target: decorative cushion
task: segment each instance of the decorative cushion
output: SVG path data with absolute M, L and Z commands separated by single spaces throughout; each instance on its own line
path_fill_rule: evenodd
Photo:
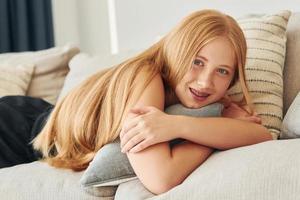
M 15 66 L 22 64 L 31 65 L 35 65 L 35 70 L 30 84 L 26 93 L 26 95 L 35 97 L 42 98 L 50 103 L 55 104 L 57 98 L 60 92 L 64 82 L 65 77 L 69 70 L 68 63 L 73 56 L 79 52 L 79 48 L 69 45 L 62 47 L 55 47 L 50 49 L 33 52 L 7 53 L 0 55 L 0 65 Z
M 269 129 L 274 139 L 278 138 L 281 128 L 283 104 L 283 81 L 282 74 L 285 60 L 286 42 L 286 29 L 291 11 L 282 11 L 273 15 L 253 15 L 238 19 L 238 21 L 246 37 L 248 49 L 247 51 L 246 70 L 246 81 L 254 104 L 255 110 L 262 119 L 262 124 Z M 237 83 L 228 93 L 232 99 L 239 101 L 242 97 L 242 91 Z
M 126 154 L 121 152 L 120 143 L 119 138 L 116 142 L 108 144 L 101 148 L 97 153 L 93 160 L 85 171 L 80 181 L 84 188 L 87 188 L 94 196 L 95 194 L 92 190 L 96 191 L 103 186 L 116 186 L 121 183 L 129 181 L 137 178 L 133 169 L 131 166 Z M 173 105 L 167 108 L 166 108 L 165 112 L 170 114 L 183 115 L 193 116 L 198 117 L 214 117 L 221 116 L 223 105 L 219 103 L 215 103 L 198 109 L 191 109 L 184 107 L 180 104 Z M 181 142 L 175 139 L 172 145 L 176 142 L 176 143 Z
M 283 139 L 287 139 L 300 137 L 300 91 L 289 108 L 284 118 L 282 125 L 282 131 L 280 135 L 280 138 Z
M 193 200 L 234 200 L 273 199 L 290 199 L 288 200 L 298 199 L 300 195 L 300 172 L 299 168 L 300 164 L 299 147 L 300 143 L 300 139 L 288 140 L 273 140 L 253 145 L 236 148 L 224 151 L 216 151 L 202 164 L 195 170 L 179 185 L 163 194 L 155 196 L 145 188 L 139 179 L 134 180 L 120 184 L 115 195 L 115 200 L 138 200 L 142 199 L 153 200 L 180 200 L 184 199 Z
M 28 87 L 30 83 L 33 71 L 34 71 L 34 66 L 32 65 L 25 66 L 25 65 L 10 66 L 6 65 L 0 65 L 0 98 L 1 96 L 12 95 L 25 95 Z

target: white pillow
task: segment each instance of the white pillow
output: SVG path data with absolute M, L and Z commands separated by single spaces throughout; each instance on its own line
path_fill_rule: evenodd
M 66 95 L 69 91 L 80 83 L 87 78 L 98 71 L 114 65 L 118 64 L 134 55 L 138 53 L 140 51 L 133 51 L 133 50 L 114 55 L 104 54 L 100 54 L 96 56 L 92 56 L 88 54 L 84 53 L 80 53 L 75 56 L 74 57 L 69 63 L 70 71 L 66 77 L 62 90 L 59 96 L 59 100 L 60 99 Z
M 10 95 L 25 95 L 28 87 L 30 83 L 34 69 L 34 65 L 18 65 L 14 66 L 4 65 L 0 65 L 0 97 Z
M 280 138 L 283 139 L 287 139 L 296 138 L 300 137 L 300 91 L 289 108 L 284 118 L 282 125 L 282 131 L 280 135 Z

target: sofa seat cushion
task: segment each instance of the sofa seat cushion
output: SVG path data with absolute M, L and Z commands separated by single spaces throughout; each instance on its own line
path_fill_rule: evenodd
M 193 200 L 234 200 L 273 199 L 281 199 L 290 200 L 299 199 L 300 193 L 300 172 L 299 168 L 300 164 L 299 148 L 300 144 L 300 139 L 291 139 L 287 140 L 273 140 L 253 145 L 236 148 L 224 151 L 216 151 L 201 165 L 180 184 L 167 192 L 157 196 L 155 196 L 145 189 L 140 181 L 135 180 L 120 184 L 115 195 L 115 200 L 125 199 L 132 200 L 145 199 L 145 197 L 152 197 L 151 200 L 169 200 L 167 199 L 178 200 L 186 199 Z
M 79 183 L 79 180 L 83 172 L 74 172 L 70 170 L 60 169 L 54 168 L 43 162 L 37 161 L 36 162 L 14 166 L 15 167 L 4 168 L 0 169 L 0 189 L 1 199 L 35 200 L 71 199 L 74 200 L 78 199 L 93 200 L 99 199 L 99 197 L 92 196 L 82 190 Z M 115 189 L 107 188 L 102 188 L 102 200 L 112 200 L 114 197 L 111 195 L 115 193 Z

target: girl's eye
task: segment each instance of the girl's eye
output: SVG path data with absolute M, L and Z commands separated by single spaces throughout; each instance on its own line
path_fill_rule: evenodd
M 219 67 L 218 72 L 223 75 L 228 75 L 229 73 L 229 71 L 225 69 L 220 68 Z
M 193 63 L 194 64 L 200 66 L 204 66 L 204 62 L 200 61 L 202 60 L 196 59 L 195 59 Z

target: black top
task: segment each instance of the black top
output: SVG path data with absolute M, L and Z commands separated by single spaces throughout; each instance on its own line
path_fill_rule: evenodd
M 51 104 L 39 98 L 35 98 L 26 96 L 6 96 L 1 98 L 0 99 L 0 168 L 12 166 L 18 164 L 26 163 L 34 161 L 40 158 L 41 155 L 37 151 L 33 150 L 31 143 L 32 139 L 38 134 L 44 125 L 54 106 Z

